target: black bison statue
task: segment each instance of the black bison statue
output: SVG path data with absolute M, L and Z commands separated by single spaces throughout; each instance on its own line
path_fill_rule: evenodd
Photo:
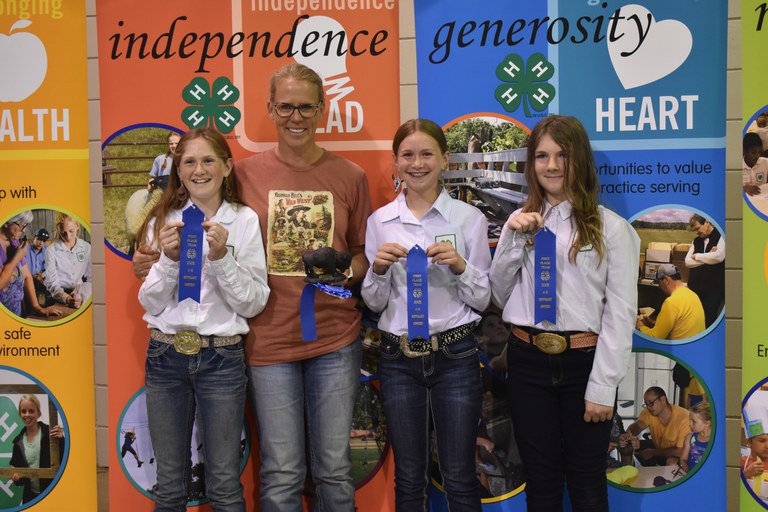
M 305 252 L 302 257 L 306 275 L 305 281 L 312 283 L 330 283 L 344 281 L 347 277 L 343 274 L 351 265 L 351 256 L 348 252 L 338 251 L 331 247 L 326 246 L 312 251 Z

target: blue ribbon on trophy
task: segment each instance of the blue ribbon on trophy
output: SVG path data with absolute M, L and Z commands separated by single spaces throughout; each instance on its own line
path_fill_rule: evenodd
M 179 303 L 188 298 L 198 303 L 200 302 L 202 266 L 203 262 L 203 242 L 204 230 L 202 224 L 205 219 L 204 213 L 195 205 L 193 204 L 181 213 L 184 224 L 181 230 L 179 285 Z
M 556 323 L 556 235 L 545 226 L 534 235 L 534 308 L 535 324 L 545 321 Z
M 303 289 L 300 301 L 300 318 L 303 341 L 317 341 L 315 310 L 315 304 L 316 290 L 338 298 L 348 298 L 352 296 L 351 291 L 345 287 L 332 284 L 345 281 L 347 277 L 343 273 L 351 264 L 351 256 L 348 252 L 337 251 L 331 247 L 324 247 L 313 251 L 309 251 L 303 254 L 302 258 L 305 268 L 306 275 L 305 279 L 307 283 Z M 319 269 L 320 273 L 315 271 Z
M 430 340 L 428 306 L 428 286 L 427 267 L 428 263 L 426 253 L 419 245 L 415 245 L 408 253 L 406 262 L 407 278 L 407 302 L 408 324 L 408 340 L 419 339 Z

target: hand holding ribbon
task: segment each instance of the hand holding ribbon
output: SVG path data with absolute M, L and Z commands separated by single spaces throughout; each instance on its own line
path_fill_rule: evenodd
M 408 256 L 408 250 L 400 244 L 394 243 L 384 243 L 379 248 L 372 263 L 372 269 L 375 274 L 379 275 L 383 275 L 393 264 L 397 263 L 400 259 Z
M 453 274 L 458 275 L 462 274 L 466 268 L 466 262 L 463 257 L 459 254 L 451 243 L 445 242 L 431 244 L 426 250 L 426 256 L 432 258 L 432 263 L 440 265 L 447 265 Z
M 226 243 L 228 239 L 228 230 L 216 222 L 210 221 L 206 221 L 202 223 L 202 227 L 206 230 L 206 239 L 209 246 L 208 259 L 212 261 L 216 261 L 222 258 L 226 255 L 227 251 Z

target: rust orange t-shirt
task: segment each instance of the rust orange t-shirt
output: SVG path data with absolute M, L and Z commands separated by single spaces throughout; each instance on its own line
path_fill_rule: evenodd
M 247 364 L 260 366 L 302 360 L 331 352 L 352 343 L 360 333 L 360 315 L 355 298 L 341 299 L 318 291 L 315 295 L 317 341 L 303 341 L 299 309 L 305 274 L 301 256 L 305 251 L 327 246 L 347 252 L 353 247 L 364 245 L 366 221 L 371 212 L 371 202 L 367 178 L 363 170 L 354 163 L 326 151 L 316 163 L 307 167 L 292 167 L 279 159 L 273 149 L 237 162 L 235 172 L 241 200 L 258 213 L 267 256 L 268 283 L 271 291 L 267 305 L 261 313 L 249 320 L 250 330 L 246 339 Z

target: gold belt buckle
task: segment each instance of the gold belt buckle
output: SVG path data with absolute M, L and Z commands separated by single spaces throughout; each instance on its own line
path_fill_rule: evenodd
M 406 357 L 413 358 L 425 356 L 430 354 L 430 350 L 420 352 L 418 351 L 411 351 L 409 343 L 408 334 L 404 332 L 400 339 L 400 347 L 401 351 Z M 435 345 L 435 341 L 433 341 L 433 345 Z
M 174 336 L 174 341 L 173 345 L 175 350 L 179 353 L 185 355 L 193 355 L 199 353 L 202 345 L 202 340 L 199 334 L 193 331 L 179 331 Z
M 567 347 L 566 339 L 560 335 L 552 333 L 541 333 L 534 336 L 533 343 L 540 351 L 550 355 L 559 354 L 565 351 Z

